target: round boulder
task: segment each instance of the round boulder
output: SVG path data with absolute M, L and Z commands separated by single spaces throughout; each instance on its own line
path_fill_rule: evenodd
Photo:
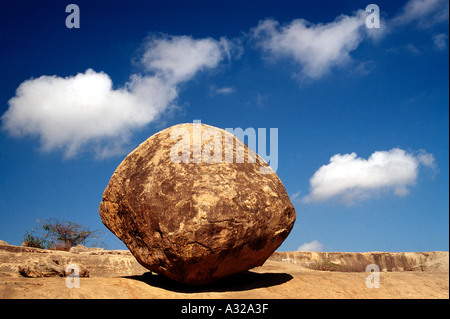
M 262 265 L 290 233 L 296 218 L 295 210 L 281 181 L 267 163 L 231 133 L 205 124 L 188 123 L 172 126 L 150 137 L 127 156 L 114 172 L 104 193 L 99 212 L 103 223 L 128 247 L 139 263 L 148 269 L 180 282 L 194 285 L 203 284 Z

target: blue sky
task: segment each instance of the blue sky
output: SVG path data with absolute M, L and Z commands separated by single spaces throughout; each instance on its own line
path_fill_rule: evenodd
M 449 67 L 448 0 L 378 1 L 121 1 L 16 1 L 3 4 L 1 12 L 0 91 L 0 239 L 20 246 L 25 231 L 36 226 L 36 219 L 60 218 L 105 230 L 98 213 L 98 206 L 111 175 L 126 155 L 148 137 L 169 126 L 195 120 L 222 128 L 278 128 L 278 173 L 297 211 L 296 225 L 279 250 L 364 251 L 428 251 L 449 249 Z M 379 29 L 367 29 L 365 7 L 371 3 L 379 5 L 381 20 Z M 80 7 L 80 28 L 67 28 L 65 7 L 74 2 Z M 125 248 L 116 237 L 107 231 L 103 237 L 109 248 Z

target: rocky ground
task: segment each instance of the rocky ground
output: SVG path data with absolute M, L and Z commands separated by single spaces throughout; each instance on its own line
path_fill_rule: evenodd
M 133 256 L 127 251 L 111 251 L 99 249 L 87 249 L 80 247 L 69 252 L 37 249 L 0 244 L 0 298 L 118 298 L 122 299 L 137 298 L 193 298 L 242 299 L 338 298 L 449 298 L 449 252 L 397 253 L 374 252 L 364 253 L 341 253 L 277 252 L 262 266 L 213 284 L 197 287 L 192 287 L 179 284 L 159 275 L 149 272 L 137 263 Z M 379 279 L 379 288 L 368 288 L 365 283 L 369 273 L 364 272 L 367 264 L 376 264 L 380 268 Z M 78 265 L 80 270 L 79 288 L 68 288 L 76 282 L 66 267 L 70 264 Z

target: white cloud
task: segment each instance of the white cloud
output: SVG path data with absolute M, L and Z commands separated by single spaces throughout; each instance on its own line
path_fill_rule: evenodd
M 45 76 L 25 81 L 19 86 L 14 97 L 9 100 L 9 108 L 2 117 L 3 128 L 7 130 L 14 136 L 36 135 L 40 137 L 41 146 L 43 150 L 49 151 L 56 148 L 65 148 L 65 155 L 69 157 L 75 155 L 81 146 L 91 140 L 109 137 L 120 137 L 134 127 L 139 127 L 153 120 L 158 113 L 156 105 L 164 106 L 176 96 L 175 92 L 167 92 L 161 91 L 146 103 L 131 91 L 125 88 L 113 90 L 111 78 L 107 74 L 89 69 L 84 73 L 80 73 L 72 77 Z M 129 85 L 135 86 L 135 83 Z
M 390 22 L 391 26 L 408 25 L 406 24 L 415 23 L 420 28 L 428 28 L 442 22 L 448 21 L 449 17 L 448 13 L 449 9 L 449 4 L 448 0 L 410 0 L 405 5 L 400 12 Z
M 401 196 L 406 196 L 409 192 L 408 186 L 414 185 L 417 179 L 419 167 L 421 165 L 434 168 L 435 164 L 433 155 L 422 151 L 415 155 L 394 147 L 394 149 L 387 151 L 378 151 L 373 153 L 368 159 L 358 158 L 356 153 L 346 154 L 342 155 L 338 154 L 331 157 L 329 164 L 324 165 L 317 170 L 310 180 L 310 194 L 302 199 L 306 202 L 318 202 L 332 199 L 349 204 L 368 197 L 382 190 L 393 190 L 396 195 Z
M 212 86 L 210 90 L 211 90 L 212 95 L 227 95 L 231 94 L 235 92 L 235 88 L 233 87 L 222 87 L 218 88 L 214 86 Z
M 421 150 L 417 156 L 417 159 L 420 164 L 424 164 L 423 165 L 434 169 L 436 166 L 435 160 L 433 155 L 425 152 L 426 151 Z
M 314 240 L 308 243 L 305 243 L 298 247 L 297 251 L 301 251 L 318 252 L 322 252 L 323 250 L 323 244 L 317 241 L 318 240 Z
M 413 55 L 417 56 L 422 54 L 421 50 L 416 47 L 416 46 L 411 43 L 408 43 L 403 47 L 405 51 Z
M 48 151 L 62 149 L 66 157 L 75 156 L 81 148 L 88 145 L 93 146 L 97 157 L 105 157 L 121 153 L 131 134 L 135 130 L 143 127 L 154 121 L 169 108 L 173 106 L 178 96 L 178 84 L 191 78 L 200 70 L 217 67 L 221 60 L 229 54 L 226 48 L 226 40 L 201 39 L 197 40 L 190 37 L 172 37 L 165 36 L 152 39 L 146 46 L 142 61 L 148 71 L 154 74 L 133 74 L 123 87 L 114 88 L 111 78 L 107 74 L 89 69 L 83 73 L 68 77 L 44 76 L 22 82 L 16 91 L 16 95 L 8 101 L 9 109 L 1 116 L 2 128 L 14 136 L 38 136 L 43 150 Z
M 367 34 L 365 25 L 366 13 L 360 9 L 355 15 L 351 16 L 342 15 L 332 22 L 325 24 L 314 24 L 302 19 L 293 20 L 290 24 L 281 26 L 276 20 L 268 19 L 260 22 L 257 27 L 253 29 L 252 36 L 256 39 L 259 46 L 271 56 L 276 57 L 286 57 L 291 58 L 300 65 L 303 76 L 314 79 L 322 76 L 329 72 L 331 68 L 345 64 L 351 60 L 350 52 L 356 49 Z
M 176 83 L 190 79 L 196 73 L 200 70 L 207 68 L 215 68 L 225 56 L 230 57 L 230 42 L 224 38 L 217 41 L 211 38 L 194 40 L 189 36 L 165 36 L 163 37 L 153 37 L 149 38 L 145 46 L 146 49 L 141 61 L 147 70 L 154 73 L 172 83 Z
M 419 28 L 428 28 L 440 23 L 448 22 L 449 18 L 448 14 L 449 6 L 448 0 L 410 0 L 403 7 L 392 19 L 387 20 L 381 15 L 381 28 L 366 28 L 367 13 L 361 9 L 352 15 L 341 15 L 332 22 L 328 23 L 311 23 L 303 19 L 296 19 L 287 24 L 282 25 L 274 19 L 268 19 L 261 21 L 251 32 L 252 37 L 269 58 L 289 58 L 299 65 L 296 75 L 303 79 L 319 79 L 336 67 L 347 65 L 352 61 L 351 52 L 357 49 L 364 40 L 371 39 L 376 43 L 388 34 L 393 32 L 398 27 L 414 23 Z M 445 49 L 445 35 L 440 35 L 433 38 L 436 49 Z M 410 43 L 407 47 L 413 54 L 420 54 L 419 50 Z
M 442 51 L 446 49 L 447 47 L 447 41 L 448 37 L 446 34 L 442 33 L 438 34 L 434 34 L 432 39 L 435 47 L 438 51 Z
M 301 191 L 299 191 L 295 193 L 293 195 L 292 193 L 291 200 L 292 201 L 296 201 L 300 199 L 300 197 Z

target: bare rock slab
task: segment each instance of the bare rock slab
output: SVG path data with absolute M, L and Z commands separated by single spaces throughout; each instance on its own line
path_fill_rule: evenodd
M 203 124 L 186 123 L 168 128 L 150 137 L 126 157 L 113 174 L 104 192 L 99 212 L 103 222 L 115 235 L 125 243 L 140 264 L 146 268 L 180 282 L 190 284 L 203 284 L 262 265 L 290 233 L 296 218 L 296 212 L 280 179 L 268 166 L 266 162 L 228 131 Z

